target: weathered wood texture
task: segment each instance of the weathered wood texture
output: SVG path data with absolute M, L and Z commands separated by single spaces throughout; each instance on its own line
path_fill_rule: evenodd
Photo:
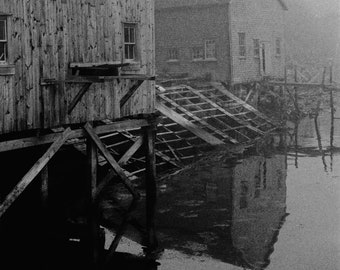
M 0 134 L 31 129 L 55 127 L 65 124 L 80 123 L 96 120 L 111 119 L 133 114 L 154 112 L 154 82 L 146 81 L 134 94 L 124 107 L 120 109 L 120 100 L 135 83 L 135 80 L 119 80 L 102 83 L 94 83 L 81 99 L 70 115 L 67 114 L 69 105 L 83 85 L 78 83 L 40 84 L 41 79 L 49 79 L 64 80 L 69 71 L 69 64 L 75 62 L 81 63 L 112 62 L 119 62 L 124 61 L 123 44 L 123 22 L 137 23 L 138 62 L 128 67 L 124 67 L 123 71 L 130 74 L 154 74 L 154 33 L 153 0 L 76 0 L 68 1 L 56 0 L 52 1 L 40 0 L 0 0 L 0 12 L 13 14 L 8 18 L 9 24 L 9 64 L 14 64 L 16 74 L 9 76 L 0 75 Z

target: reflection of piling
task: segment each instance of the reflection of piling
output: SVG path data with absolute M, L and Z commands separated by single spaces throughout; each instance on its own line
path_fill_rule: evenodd
M 294 124 L 295 124 L 294 129 L 295 141 L 294 139 L 295 143 L 295 167 L 298 168 L 298 131 L 299 123 L 298 125 L 298 120 L 297 118 L 295 122 Z
M 324 170 L 327 171 L 327 165 L 325 161 L 325 157 L 323 149 L 321 140 L 321 136 L 318 123 L 319 110 L 320 104 L 320 99 L 318 102 L 316 114 L 315 113 L 314 119 L 315 129 L 317 137 L 318 144 L 319 150 L 322 156 L 322 161 L 324 166 Z
M 324 68 L 322 80 L 321 90 L 319 98 L 317 102 L 317 105 L 315 115 L 314 117 L 315 129 L 317 137 L 318 144 L 319 150 L 322 156 L 322 161 L 324 166 L 324 170 L 327 171 L 327 165 L 325 161 L 325 157 L 323 149 L 321 140 L 321 136 L 319 127 L 318 122 L 318 118 L 320 109 L 322 94 L 324 93 L 325 87 L 325 82 L 326 68 Z
M 331 121 L 330 138 L 330 154 L 331 162 L 330 162 L 331 169 L 332 171 L 333 163 L 333 152 L 334 134 L 334 112 L 335 114 L 334 106 L 333 89 L 331 86 L 330 91 L 330 101 L 331 117 Z M 334 67 L 330 66 L 330 84 L 334 83 L 333 82 L 333 68 Z

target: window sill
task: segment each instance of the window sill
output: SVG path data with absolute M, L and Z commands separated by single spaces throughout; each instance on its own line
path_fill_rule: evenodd
M 217 59 L 215 58 L 211 58 L 207 59 L 193 59 L 192 62 L 217 62 Z
M 179 60 L 168 60 L 165 62 L 170 63 L 179 63 Z
M 130 65 L 122 67 L 121 71 L 136 71 L 140 70 L 140 62 L 138 61 L 129 60 L 125 60 L 124 63 L 128 63 Z
M 15 67 L 14 65 L 6 64 L 0 64 L 0 76 L 8 76 L 15 75 Z

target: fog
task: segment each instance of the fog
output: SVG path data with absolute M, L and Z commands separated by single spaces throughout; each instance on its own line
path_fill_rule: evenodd
M 317 0 L 285 0 L 287 4 L 288 8 L 286 24 L 287 44 L 287 55 L 288 60 L 294 59 L 301 63 L 315 63 L 324 64 L 332 60 L 335 65 L 340 63 L 340 0 L 325 0 L 321 1 Z

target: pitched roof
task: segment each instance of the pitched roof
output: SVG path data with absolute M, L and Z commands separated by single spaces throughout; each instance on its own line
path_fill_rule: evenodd
M 177 7 L 196 6 L 200 6 L 216 4 L 225 4 L 230 2 L 234 0 L 155 0 L 155 5 L 156 9 L 170 8 Z M 284 0 L 277 0 L 284 10 L 288 10 L 287 6 Z

